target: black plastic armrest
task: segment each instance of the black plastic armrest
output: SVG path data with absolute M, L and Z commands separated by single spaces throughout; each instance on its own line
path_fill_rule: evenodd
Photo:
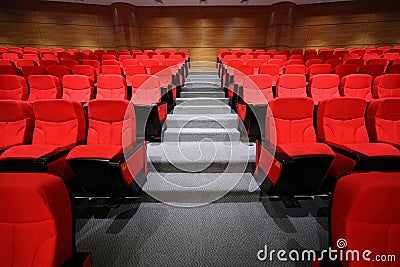
M 128 158 L 134 154 L 137 150 L 141 148 L 144 144 L 143 142 L 133 142 L 127 147 L 123 150 L 127 153 L 121 152 L 117 154 L 109 161 L 109 165 L 118 165 L 118 166 L 125 161 L 126 158 Z
M 78 253 L 74 253 L 74 255 L 63 264 L 62 267 L 88 267 L 92 266 L 91 261 L 91 255 L 90 253 L 82 252 L 76 252 Z
M 262 148 L 263 147 L 280 162 L 286 165 L 294 165 L 295 163 L 292 157 L 291 158 L 288 154 L 278 147 L 275 148 L 275 152 L 265 141 L 262 141 L 261 144 Z
M 73 144 L 63 147 L 59 148 L 55 150 L 34 160 L 35 162 L 35 164 L 39 164 L 44 165 L 48 162 L 51 162 L 62 157 L 67 155 L 73 148 L 77 146 L 77 144 Z
M 368 158 L 368 156 L 366 155 L 351 149 L 347 147 L 341 145 L 328 142 L 324 142 L 327 144 L 331 147 L 333 151 L 343 155 L 356 161 L 367 160 Z

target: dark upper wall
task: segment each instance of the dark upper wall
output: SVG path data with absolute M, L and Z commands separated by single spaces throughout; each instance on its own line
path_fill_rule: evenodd
M 367 0 L 308 5 L 297 5 L 287 2 L 262 7 L 258 6 L 234 7 L 134 7 L 128 4 L 117 3 L 110 6 L 104 6 L 50 2 L 35 0 L 19 0 L 15 1 L 0 1 L 0 45 L 9 46 L 13 45 L 24 46 L 75 47 L 80 49 L 167 48 L 188 48 L 194 60 L 214 60 L 218 48 L 303 48 L 396 45 L 400 45 L 400 5 L 397 0 Z

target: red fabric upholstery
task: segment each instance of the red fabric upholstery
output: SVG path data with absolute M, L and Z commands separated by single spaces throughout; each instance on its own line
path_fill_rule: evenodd
M 305 66 L 301 64 L 294 64 L 292 65 L 287 65 L 285 69 L 285 74 L 300 74 L 305 75 L 306 71 Z
M 343 249 L 343 256 L 349 250 L 357 250 L 361 253 L 366 250 L 373 251 L 369 258 L 373 259 L 377 255 L 396 255 L 396 260 L 399 256 L 400 246 L 398 239 L 400 232 L 400 211 L 398 205 L 393 205 L 397 200 L 397 196 L 400 189 L 400 173 L 368 172 L 370 173 L 356 173 L 345 176 L 339 180 L 335 189 L 333 197 L 331 216 L 331 227 L 333 248 L 337 250 L 337 239 L 344 238 L 347 242 L 347 247 Z M 386 262 L 379 264 L 374 261 L 369 262 L 363 261 L 353 261 L 349 262 L 341 262 L 343 266 L 359 267 L 374 266 L 398 266 L 395 262 Z M 390 207 L 390 212 L 383 207 Z
M 0 232 L 2 239 L 0 243 L 0 256 L 2 265 L 7 266 L 23 267 L 28 266 L 60 266 L 68 259 L 72 256 L 72 219 L 69 194 L 61 178 L 49 174 L 33 173 L 0 173 L 0 203 L 2 203 L 0 218 Z
M 129 65 L 125 67 L 125 73 L 128 79 L 128 76 L 131 76 L 139 74 L 146 74 L 146 68 L 144 66 L 134 65 Z
M 94 93 L 93 82 L 90 78 L 84 75 L 65 75 L 63 78 L 63 94 L 62 99 L 83 102 L 87 102 L 94 97 Z
M 101 144 L 122 145 L 122 127 L 125 119 L 125 115 L 127 111 L 129 103 L 127 100 L 108 100 L 102 99 L 100 100 L 93 100 L 89 102 L 88 110 L 89 112 L 89 128 L 88 133 L 87 144 Z M 110 112 L 111 109 L 114 112 Z
M 65 66 L 53 65 L 55 66 L 51 66 L 47 67 L 47 71 L 49 75 L 52 75 L 59 78 L 62 83 L 62 80 L 63 76 L 71 74 L 71 73 L 70 69 L 66 66 Z
M 0 128 L 2 129 L 2 133 L 0 136 L 0 149 L 14 145 L 21 144 L 25 144 L 31 142 L 32 138 L 34 123 L 34 119 L 33 108 L 29 103 L 16 101 L 6 100 L 0 100 Z
M 314 75 L 325 74 L 330 74 L 331 72 L 331 65 L 329 64 L 313 64 L 308 70 L 308 74 L 309 78 L 313 77 Z
M 36 120 L 33 138 L 33 144 L 44 144 L 64 146 L 75 144 L 78 142 L 84 141 L 85 137 L 85 127 L 86 129 L 84 111 L 80 103 L 63 100 L 42 100 L 34 102 L 33 106 Z
M 80 62 L 82 62 L 82 65 L 87 65 L 92 66 L 95 70 L 97 75 L 98 74 L 100 73 L 100 62 L 98 60 L 90 59 L 84 59 Z
M 242 97 L 246 103 L 250 103 L 254 105 L 260 105 L 267 104 L 267 102 L 273 99 L 272 84 L 272 79 L 270 75 L 264 74 L 256 74 L 250 75 L 244 80 L 243 96 Z
M 3 160 L 8 159 L 6 160 L 13 159 L 29 159 L 33 160 L 40 157 L 52 152 L 53 152 L 62 147 L 62 146 L 57 145 L 37 144 L 32 144 L 28 145 L 24 145 L 14 146 L 10 148 L 3 153 L 1 154 L 0 159 Z
M 306 79 L 305 75 L 297 74 L 283 74 L 279 79 L 277 83 L 277 85 L 276 92 L 278 97 L 305 97 L 307 96 L 306 91 Z
M 368 143 L 369 140 L 365 125 L 366 100 L 359 98 L 335 98 L 333 99 L 329 99 L 321 102 L 318 109 L 318 136 L 321 140 L 337 144 Z
M 269 65 L 264 65 L 260 66 L 258 74 L 267 74 L 271 76 L 273 85 L 275 85 L 276 84 L 279 77 L 279 66 L 275 64 L 267 64 Z
M 309 98 L 293 97 L 283 98 L 276 98 L 270 101 L 269 102 L 269 107 L 272 113 L 273 119 L 275 123 L 276 133 L 276 144 L 278 145 L 292 143 L 297 143 L 308 142 L 306 143 L 316 142 L 316 137 L 313 125 L 313 112 L 314 108 L 313 101 Z
M 307 143 L 302 142 L 300 143 L 296 143 L 282 144 L 278 146 L 284 151 L 284 152 L 290 156 L 290 157 L 295 158 L 299 156 L 308 156 L 329 155 L 334 156 L 334 153 L 326 144 L 313 142 Z
M 140 75 L 133 75 L 130 79 L 132 86 L 132 102 L 136 105 L 149 105 L 161 102 L 161 96 L 160 81 L 158 77 L 151 75 L 142 74 Z
M 61 97 L 61 85 L 59 80 L 57 77 L 50 75 L 32 75 L 28 77 L 28 82 L 30 86 L 30 92 L 28 100 L 33 101 L 45 99 L 56 99 Z
M 373 100 L 368 107 L 367 116 L 367 124 L 369 135 L 372 141 L 379 142 L 385 142 L 393 144 L 400 146 L 400 98 L 389 98 L 385 99 Z
M 372 76 L 372 81 L 374 81 L 376 77 L 384 74 L 385 70 L 385 66 L 381 65 L 368 64 L 370 65 L 365 65 L 360 68 L 359 73 L 364 74 L 368 74 Z
M 97 92 L 96 99 L 126 99 L 127 97 L 127 93 L 126 82 L 124 78 L 120 75 L 114 75 L 108 74 L 110 75 L 101 75 L 98 77 L 97 88 Z
M 308 88 L 308 92 L 309 96 L 313 98 L 315 104 L 317 104 L 321 101 L 332 98 L 336 97 L 340 97 L 339 90 L 339 76 L 335 74 L 319 74 L 312 77 L 309 81 Z
M 334 73 L 338 75 L 340 80 L 345 76 L 351 74 L 356 74 L 358 71 L 358 67 L 354 64 L 343 64 L 336 66 L 334 69 Z
M 344 147 L 363 154 L 371 158 L 377 157 L 379 158 L 386 157 L 394 160 L 400 157 L 400 152 L 395 148 L 387 144 L 375 143 L 369 143 L 369 139 L 365 124 L 365 118 L 366 100 L 359 98 L 336 98 L 328 100 L 322 101 L 318 108 L 317 124 L 318 126 L 318 137 L 322 140 L 339 146 Z M 356 164 L 355 160 L 344 155 L 340 156 L 338 152 L 330 173 L 338 179 L 343 173 L 352 171 Z
M 385 74 L 387 75 L 378 76 L 375 80 L 373 86 L 372 93 L 374 98 L 381 98 L 396 97 L 400 97 L 400 74 Z
M 21 68 L 23 69 L 22 70 L 23 76 L 27 81 L 30 75 L 43 75 L 47 74 L 47 72 L 43 67 L 39 66 L 25 66 Z
M 91 81 L 96 81 L 96 72 L 94 68 L 92 66 L 88 65 L 74 65 L 72 68 L 72 73 L 74 74 L 85 75 L 91 78 L 93 80 Z
M 109 74 L 122 75 L 122 71 L 120 66 L 118 65 L 105 65 L 101 66 L 101 74 Z
M 350 97 L 357 97 L 362 98 L 368 101 L 372 100 L 371 86 L 372 84 L 372 76 L 371 76 L 367 74 L 351 74 L 342 78 L 340 89 L 340 91 L 343 96 Z
M 24 78 L 16 75 L 9 75 L 3 74 L 5 75 L 0 75 L 0 99 L 19 100 L 26 100 L 28 97 L 28 88 L 26 82 Z

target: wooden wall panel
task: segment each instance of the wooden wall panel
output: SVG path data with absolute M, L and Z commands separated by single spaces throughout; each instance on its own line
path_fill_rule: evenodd
M 370 22 L 366 31 L 364 43 L 367 45 L 379 45 L 383 44 L 392 45 L 396 45 L 400 44 L 400 21 L 393 21 L 389 23 L 385 22 Z

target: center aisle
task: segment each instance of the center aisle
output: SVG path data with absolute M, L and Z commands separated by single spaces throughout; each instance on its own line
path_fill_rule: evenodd
M 287 209 L 280 200 L 272 197 L 260 197 L 260 192 L 251 173 L 254 168 L 255 146 L 248 143 L 244 135 L 238 130 L 238 116 L 232 112 L 220 87 L 220 81 L 215 73 L 207 72 L 191 72 L 188 77 L 181 96 L 173 113 L 168 115 L 161 143 L 148 143 L 149 176 L 141 199 L 125 199 L 120 207 L 111 209 L 104 207 L 104 199 L 80 200 L 76 211 L 77 221 L 77 241 L 78 251 L 91 251 L 93 256 L 93 266 L 264 266 L 311 266 L 311 263 L 281 262 L 276 259 L 263 261 L 257 260 L 257 253 L 266 246 L 271 250 L 289 250 L 294 249 L 300 252 L 306 249 L 320 250 L 328 246 L 328 219 L 326 211 L 329 205 L 329 200 L 320 197 L 300 199 L 301 208 Z

